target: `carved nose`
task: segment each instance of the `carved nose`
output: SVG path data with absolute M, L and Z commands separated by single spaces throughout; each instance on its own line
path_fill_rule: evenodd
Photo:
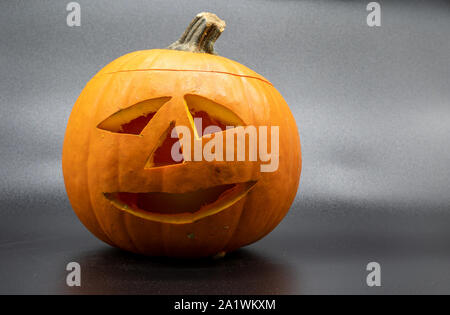
M 179 164 L 184 161 L 179 140 L 175 129 L 175 121 L 171 121 L 168 128 L 164 131 L 159 140 L 157 145 L 151 153 L 144 168 L 162 167 L 175 164 Z

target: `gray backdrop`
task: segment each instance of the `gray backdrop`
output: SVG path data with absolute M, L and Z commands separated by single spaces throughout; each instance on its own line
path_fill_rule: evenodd
M 450 65 L 450 3 L 445 1 L 382 1 L 382 27 L 372 28 L 366 25 L 366 1 L 265 1 L 261 0 L 193 1 L 93 1 L 81 0 L 81 27 L 66 26 L 66 1 L 3 1 L 0 8 L 0 293 L 370 293 L 450 293 Z M 294 115 L 300 131 L 303 155 L 302 177 L 296 200 L 284 221 L 266 238 L 219 261 L 178 262 L 173 260 L 144 258 L 113 249 L 91 236 L 72 212 L 64 190 L 61 168 L 61 150 L 65 128 L 72 106 L 87 81 L 108 62 L 128 52 L 151 48 L 163 48 L 176 40 L 196 13 L 210 10 L 227 21 L 227 29 L 215 45 L 220 54 L 244 64 L 267 77 L 284 96 Z M 65 265 L 75 260 L 82 265 L 82 288 L 70 288 L 65 285 Z M 372 260 L 382 265 L 382 288 L 369 288 L 366 284 L 366 266 Z

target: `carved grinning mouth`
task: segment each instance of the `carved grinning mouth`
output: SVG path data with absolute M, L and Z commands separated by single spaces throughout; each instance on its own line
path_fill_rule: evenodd
M 105 198 L 109 200 L 115 207 L 139 217 L 149 220 L 160 222 L 180 224 L 191 223 L 203 218 L 220 212 L 230 207 L 246 195 L 255 184 L 255 180 L 250 182 L 221 185 L 203 189 L 182 193 L 152 192 L 142 192 L 138 193 L 120 192 L 104 193 Z

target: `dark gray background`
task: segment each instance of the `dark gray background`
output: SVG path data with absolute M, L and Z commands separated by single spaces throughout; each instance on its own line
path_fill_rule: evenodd
M 66 26 L 66 1 L 3 1 L 0 8 L 0 293 L 218 293 L 369 293 L 450 293 L 450 3 L 445 1 L 382 1 L 382 27 L 372 29 L 366 25 L 366 1 L 246 1 L 238 0 L 216 1 L 93 1 L 81 0 L 81 27 Z M 140 257 L 111 248 L 91 236 L 72 212 L 64 190 L 60 158 L 65 126 L 73 104 L 87 81 L 101 68 L 115 58 L 135 50 L 166 47 L 179 36 L 195 14 L 202 11 L 213 11 L 226 21 L 228 26 L 216 45 L 220 54 L 244 64 L 265 76 L 278 88 L 290 106 L 299 127 L 303 153 L 303 171 L 297 198 L 285 220 L 266 238 L 219 261 L 181 261 Z M 82 288 L 68 288 L 65 284 L 65 265 L 75 260 L 82 265 Z M 382 288 L 368 288 L 365 283 L 366 264 L 372 260 L 382 265 Z

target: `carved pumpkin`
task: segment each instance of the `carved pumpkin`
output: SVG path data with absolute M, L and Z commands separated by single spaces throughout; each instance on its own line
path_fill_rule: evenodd
M 180 39 L 166 49 L 137 51 L 118 58 L 94 76 L 84 89 L 75 104 L 68 123 L 63 148 L 63 171 L 67 193 L 74 210 L 84 225 L 98 238 L 111 245 L 130 251 L 147 255 L 193 257 L 220 255 L 256 241 L 270 232 L 284 217 L 294 199 L 299 181 L 301 166 L 300 142 L 295 122 L 289 109 L 282 97 L 267 79 L 238 63 L 215 54 L 213 44 L 225 27 L 225 23 L 212 13 L 201 13 L 194 19 Z M 195 135 L 191 141 L 204 149 L 207 140 L 225 133 L 224 126 L 279 126 L 279 167 L 273 172 L 261 172 L 262 159 L 196 161 L 193 157 L 194 152 L 183 152 L 185 147 L 180 147 L 181 160 L 174 159 L 171 150 L 179 139 L 171 137 L 176 126 L 189 126 Z M 221 128 L 215 132 L 205 132 L 208 125 Z M 195 126 L 194 118 L 202 118 L 202 127 Z M 237 148 L 226 145 L 224 151 Z M 244 145 L 249 149 L 250 140 Z

